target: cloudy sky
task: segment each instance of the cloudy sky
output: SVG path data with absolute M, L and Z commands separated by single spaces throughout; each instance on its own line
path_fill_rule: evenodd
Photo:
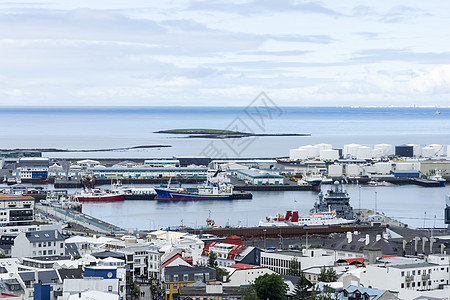
M 263 90 L 279 105 L 297 106 L 308 105 L 450 105 L 450 1 L 366 1 L 214 0 L 199 1 L 97 0 L 53 0 L 31 1 L 0 1 L 0 105 L 64 106 L 107 105 L 194 105 L 235 106 L 247 104 Z

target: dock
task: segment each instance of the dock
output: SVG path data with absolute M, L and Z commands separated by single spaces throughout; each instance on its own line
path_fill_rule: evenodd
M 36 204 L 35 209 L 45 214 L 48 214 L 52 216 L 56 219 L 58 219 L 65 223 L 73 223 L 77 225 L 81 226 L 95 232 L 106 234 L 117 232 L 123 232 L 126 230 L 119 227 L 96 218 L 80 212 L 72 210 L 68 210 L 49 206 L 45 206 L 40 204 Z
M 257 227 L 235 228 L 211 228 L 188 230 L 189 233 L 196 234 L 212 234 L 220 237 L 225 236 L 236 235 L 245 238 L 264 238 L 262 237 L 271 238 L 276 238 L 280 236 L 285 237 L 298 237 L 306 235 L 328 235 L 332 233 L 337 233 L 359 231 L 372 229 L 375 227 L 360 225 L 331 225 L 329 226 L 297 226 L 275 227 Z

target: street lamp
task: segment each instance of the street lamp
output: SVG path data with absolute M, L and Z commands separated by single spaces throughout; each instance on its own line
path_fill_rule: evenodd
M 264 234 L 264 249 L 266 249 L 266 229 L 263 230 Z

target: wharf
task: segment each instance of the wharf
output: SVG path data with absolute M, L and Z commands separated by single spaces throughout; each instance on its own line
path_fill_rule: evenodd
M 440 183 L 436 181 L 429 180 L 420 178 L 410 178 L 410 183 L 426 187 L 440 187 Z
M 304 185 L 236 185 L 233 189 L 240 191 L 305 191 L 320 190 L 320 186 Z
M 88 215 L 77 211 L 41 205 L 42 204 L 36 204 L 35 206 L 37 210 L 45 214 L 53 215 L 51 216 L 62 221 L 65 223 L 73 223 L 93 231 L 96 232 L 107 234 L 115 232 L 124 232 L 125 230 L 119 227 L 101 220 Z
M 259 237 L 276 238 L 280 236 L 285 237 L 299 237 L 307 234 L 310 235 L 327 235 L 333 233 L 337 233 L 369 230 L 375 228 L 371 226 L 357 225 L 332 225 L 328 226 L 297 226 L 275 227 L 259 227 L 237 228 L 209 228 L 192 230 L 188 230 L 189 233 L 196 234 L 212 234 L 218 236 L 223 236 L 236 235 L 245 238 L 255 238 Z
M 250 192 L 246 192 L 238 191 L 237 192 L 233 192 L 233 200 L 246 199 L 252 199 L 253 197 L 253 196 Z

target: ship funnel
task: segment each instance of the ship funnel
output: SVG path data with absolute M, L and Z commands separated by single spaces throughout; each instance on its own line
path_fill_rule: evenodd
M 298 211 L 293 211 L 292 214 L 291 222 L 298 222 L 299 218 Z
M 289 220 L 292 215 L 292 211 L 287 211 L 285 218 L 286 221 L 290 221 Z

